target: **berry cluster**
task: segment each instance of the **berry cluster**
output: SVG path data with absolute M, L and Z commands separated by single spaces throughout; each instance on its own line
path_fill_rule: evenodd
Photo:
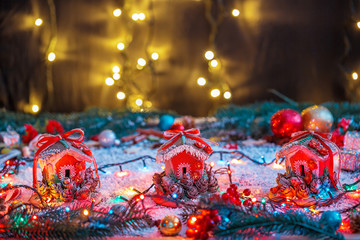
M 209 238 L 209 232 L 213 230 L 216 225 L 221 222 L 221 216 L 218 215 L 218 210 L 203 210 L 202 209 L 201 214 L 195 215 L 190 216 L 190 217 L 187 222 L 188 227 L 189 227 L 186 232 L 186 236 L 190 238 L 205 240 Z
M 246 189 L 241 193 L 240 194 L 237 190 L 237 186 L 235 184 L 231 184 L 227 191 L 221 195 L 221 199 L 225 202 L 227 202 L 239 206 L 243 205 L 244 206 L 248 206 L 252 205 L 252 202 L 250 197 L 249 197 L 251 193 L 250 189 Z

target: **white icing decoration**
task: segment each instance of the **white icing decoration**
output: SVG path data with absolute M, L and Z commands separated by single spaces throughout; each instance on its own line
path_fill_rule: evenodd
M 66 170 L 70 170 L 70 178 L 72 179 L 76 176 L 75 167 L 74 165 L 66 165 L 62 166 L 59 170 L 60 173 L 59 174 L 60 176 L 58 177 L 62 180 L 64 180 L 65 176 L 66 177 L 65 173 L 66 175 Z
M 190 164 L 186 163 L 182 163 L 178 165 L 177 173 L 176 174 L 178 179 L 182 179 L 183 177 L 183 168 L 186 167 L 187 173 L 189 173 L 191 176 L 191 169 Z

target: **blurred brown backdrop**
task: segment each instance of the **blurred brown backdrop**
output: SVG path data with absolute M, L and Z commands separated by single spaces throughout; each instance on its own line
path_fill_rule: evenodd
M 207 62 L 204 58 L 204 52 L 209 49 L 210 25 L 205 16 L 207 0 L 138 0 L 134 1 L 96 0 L 2 0 L 0 16 L 0 47 L 1 51 L 0 66 L 0 106 L 10 110 L 30 111 L 32 104 L 40 105 L 41 111 L 63 112 L 80 111 L 93 106 L 108 108 L 123 107 L 133 99 L 118 100 L 115 95 L 121 88 L 117 87 L 123 79 L 118 80 L 114 86 L 106 86 L 105 79 L 112 75 L 112 66 L 124 64 L 124 57 L 116 47 L 118 42 L 127 39 L 131 42 L 126 48 L 129 63 L 136 64 L 138 57 L 146 58 L 146 52 L 157 51 L 161 56 L 154 64 L 155 79 L 151 78 L 151 70 L 145 69 L 137 72 L 131 78 L 144 93 L 142 98 L 151 101 L 154 108 L 174 110 L 181 114 L 204 116 L 219 106 L 228 103 L 242 104 L 264 100 L 280 100 L 266 90 L 273 88 L 297 101 L 307 101 L 317 103 L 328 101 L 358 100 L 358 82 L 351 79 L 351 72 L 359 70 L 359 31 L 351 18 L 358 12 L 358 6 L 351 1 L 337 0 L 212 0 L 212 13 L 215 17 L 222 12 L 224 18 L 218 27 L 215 41 L 216 55 L 221 61 L 220 83 L 214 80 L 215 76 L 209 72 Z M 210 89 L 223 83 L 231 89 L 232 99 L 210 98 Z M 138 11 L 146 13 L 146 20 L 132 23 L 129 14 Z M 51 63 L 46 60 L 51 37 L 56 59 Z M 210 85 L 201 87 L 196 84 L 196 79 L 201 76 L 209 80 Z M 121 17 L 114 17 L 113 9 L 124 8 Z M 43 18 L 43 24 L 39 27 L 34 26 L 34 20 L 39 17 Z M 230 12 L 235 8 L 240 10 L 240 16 L 234 17 Z M 55 17 L 55 30 L 51 23 L 51 17 Z M 219 7 L 223 2 L 223 12 Z

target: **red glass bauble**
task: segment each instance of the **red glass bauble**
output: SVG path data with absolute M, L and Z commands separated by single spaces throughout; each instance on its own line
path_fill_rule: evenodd
M 271 118 L 270 123 L 271 129 L 273 133 L 275 136 L 280 138 L 289 137 L 294 133 L 302 130 L 302 119 L 300 113 L 294 110 L 290 109 L 284 109 L 275 113 Z
M 185 129 L 182 123 L 178 122 L 173 124 L 172 125 L 170 128 L 170 130 L 175 130 L 184 131 Z

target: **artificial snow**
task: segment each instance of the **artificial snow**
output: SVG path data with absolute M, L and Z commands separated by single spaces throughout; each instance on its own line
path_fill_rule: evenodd
M 146 159 L 146 168 L 144 168 L 142 161 L 133 162 L 122 166 L 122 169 L 128 174 L 121 177 L 115 175 L 119 172 L 119 167 L 113 167 L 104 169 L 106 173 L 99 172 L 101 183 L 101 187 L 100 191 L 103 197 L 102 206 L 110 206 L 116 204 L 126 204 L 117 197 L 119 195 L 129 198 L 136 194 L 132 189 L 143 191 L 152 185 L 152 174 L 162 172 L 161 165 L 149 159 Z M 218 154 L 213 154 L 205 163 L 215 162 L 214 170 L 227 166 L 227 161 L 230 162 L 232 174 L 232 182 L 238 185 L 240 191 L 249 188 L 254 196 L 259 200 L 264 197 L 266 198 L 270 188 L 276 186 L 276 178 L 278 173 L 284 173 L 286 169 L 274 169 L 274 165 L 264 166 L 258 165 L 246 159 L 236 160 L 237 155 L 224 155 L 221 162 Z M 130 145 L 126 143 L 109 148 L 91 149 L 96 160 L 99 168 L 107 164 L 124 162 L 133 159 L 146 155 L 151 156 L 155 158 L 157 149 L 150 149 L 154 142 L 146 140 L 135 145 Z M 252 146 L 244 145 L 238 142 L 238 150 L 252 158 L 257 159 L 261 162 L 263 156 L 267 162 L 273 161 L 276 151 L 281 148 L 273 144 L 266 144 L 259 146 Z M 180 216 L 181 209 L 175 209 L 159 206 L 149 199 L 145 198 L 145 206 L 151 209 L 150 213 L 154 219 L 161 219 L 165 216 L 171 214 Z M 24 184 L 32 186 L 32 163 L 28 162 L 25 166 L 21 166 L 19 174 L 10 179 L 4 181 L 12 182 L 16 185 L 20 184 Z M 320 210 L 338 210 L 345 209 L 355 204 L 360 201 L 360 197 L 356 200 L 345 195 L 340 201 Z M 341 184 L 347 183 L 348 184 L 355 182 L 358 178 L 358 174 L 353 174 L 345 172 L 341 172 Z M 161 235 L 155 227 L 135 233 L 135 236 L 160 237 Z M 225 191 L 229 185 L 229 178 L 227 174 L 222 175 L 217 175 L 221 192 Z M 31 191 L 22 189 L 22 195 L 18 199 L 27 202 L 32 193 Z M 221 147 L 226 143 L 220 143 L 220 146 L 212 146 L 214 151 L 231 151 Z M 186 227 L 183 228 L 179 235 L 185 237 L 185 233 Z M 38 179 L 42 179 L 40 167 L 38 170 Z

